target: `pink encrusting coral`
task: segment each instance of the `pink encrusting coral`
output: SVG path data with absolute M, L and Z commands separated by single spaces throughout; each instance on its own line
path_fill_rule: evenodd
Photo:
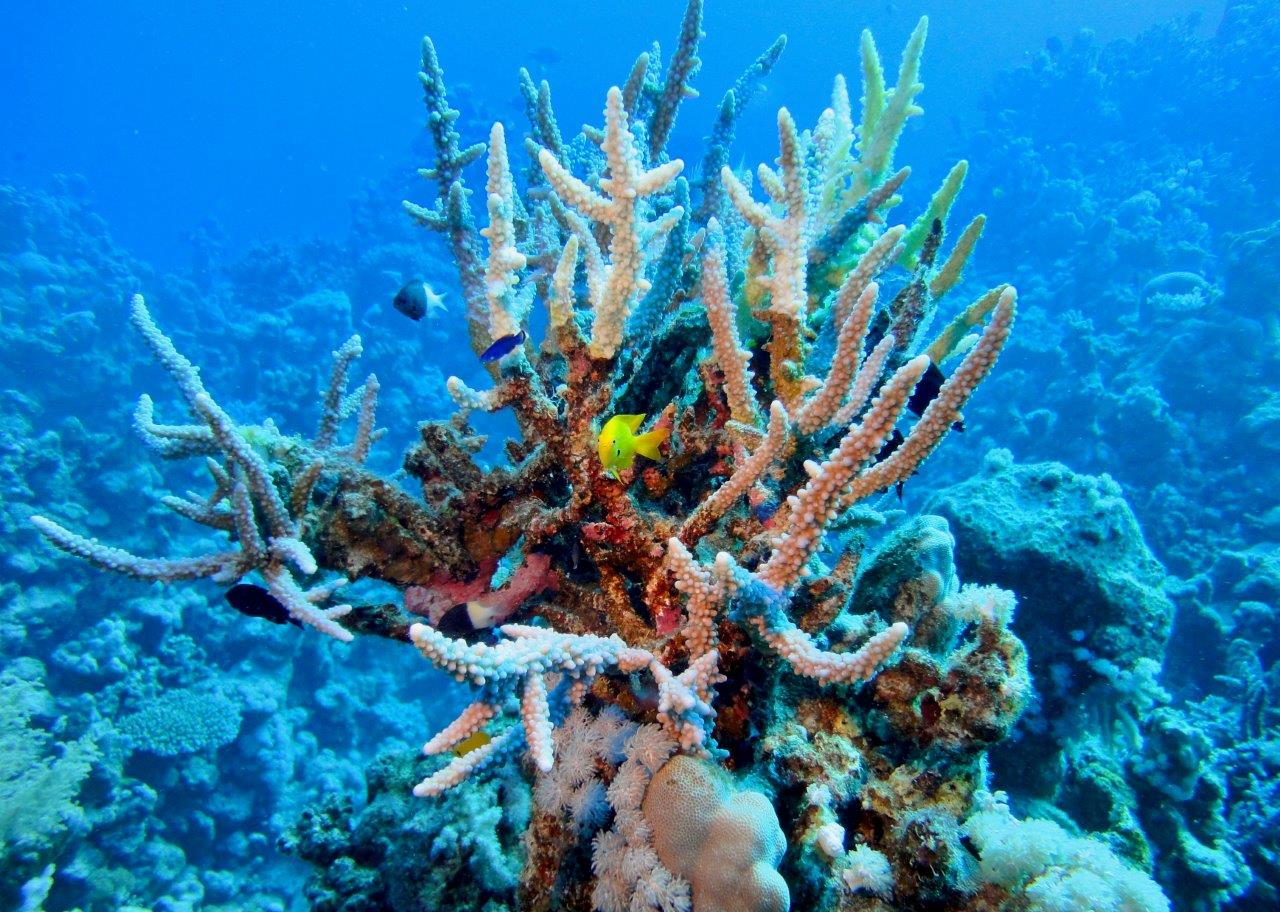
M 358 340 L 337 350 L 319 434 L 311 441 L 231 420 L 138 303 L 135 321 L 180 388 L 196 424 L 156 425 L 147 399 L 138 422 L 162 456 L 208 455 L 215 493 L 181 511 L 231 535 L 232 547 L 193 560 L 149 560 L 107 547 L 45 519 L 36 523 L 54 545 L 106 568 L 154 580 L 259 576 L 293 616 L 341 640 L 370 634 L 410 643 L 433 665 L 475 689 L 471 703 L 427 743 L 414 794 L 435 801 L 453 790 L 480 789 L 520 756 L 539 793 L 522 842 L 519 885 L 485 908 L 681 910 L 846 908 L 851 898 L 938 910 L 1022 908 L 1017 884 L 966 881 L 960 843 L 947 841 L 983 786 L 983 749 L 1008 731 L 1026 699 L 1025 656 L 1004 612 L 968 612 L 968 627 L 941 621 L 963 607 L 946 588 L 904 578 L 862 616 L 849 613 L 865 539 L 842 533 L 867 520 L 870 498 L 908 479 L 939 445 L 999 356 L 1016 318 L 1016 293 L 1002 285 L 931 338 L 925 333 L 973 247 L 966 235 L 939 264 L 953 192 L 911 225 L 886 225 L 908 173 L 892 169 L 895 144 L 915 105 L 926 22 L 914 30 L 891 91 L 869 34 L 862 39 L 863 113 L 856 125 L 843 79 L 815 124 L 804 130 L 786 108 L 777 115 L 779 158 L 757 170 L 765 200 L 731 167 L 709 173 L 700 207 L 665 144 L 697 66 L 702 3 L 692 0 L 665 81 L 655 56 L 642 55 L 626 84 L 604 92 L 603 125 L 564 143 L 546 90 L 524 75 L 529 114 L 527 187 L 515 178 L 510 125 L 494 124 L 483 147 L 462 148 L 433 44 L 424 42 L 422 79 L 437 161 L 421 173 L 440 189 L 434 206 L 405 205 L 419 223 L 446 233 L 457 264 L 473 348 L 491 369 L 489 390 L 448 380 L 459 411 L 451 420 L 424 422 L 403 464 L 413 493 L 370 473 L 363 463 L 373 443 L 377 377 L 344 394 Z M 599 434 L 617 416 L 661 430 L 662 443 L 634 463 L 603 464 Z M 334 588 L 311 579 L 322 569 L 348 579 L 375 578 L 403 592 L 403 604 L 319 607 Z M 481 466 L 471 413 L 510 408 L 520 432 L 497 467 Z M 772 48 L 724 100 L 719 141 L 731 139 L 737 103 L 778 59 Z M 477 229 L 464 171 L 485 154 L 485 227 Z M 531 308 L 546 305 L 550 327 L 539 345 L 527 337 Z M 352 443 L 336 445 L 341 419 L 357 414 Z M 922 377 L 943 375 L 921 409 Z M 952 853 L 935 864 L 923 857 L 928 844 Z M 444 622 L 462 609 L 469 623 L 459 631 Z
M 475 604 L 477 614 L 483 615 L 491 626 L 501 625 L 516 612 L 526 600 L 539 593 L 556 587 L 556 574 L 552 571 L 552 559 L 546 554 L 530 553 L 499 589 L 492 590 L 488 587 L 497 568 L 495 561 L 482 566 L 479 574 L 469 581 L 459 581 L 444 576 L 426 586 L 409 586 L 404 593 L 404 608 L 411 613 L 426 618 L 434 625 L 438 624 L 445 612 L 458 605 Z

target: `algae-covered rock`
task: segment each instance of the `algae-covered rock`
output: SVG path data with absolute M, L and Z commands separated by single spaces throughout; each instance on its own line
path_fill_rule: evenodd
M 1026 644 L 1038 701 L 1016 737 L 991 753 L 992 768 L 1006 788 L 1056 802 L 1078 821 L 1129 819 L 1131 796 L 1117 796 L 1118 807 L 1101 814 L 1070 788 L 1081 743 L 1096 737 L 1122 751 L 1141 742 L 1141 720 L 1169 699 L 1158 679 L 1175 608 L 1163 589 L 1165 571 L 1146 546 L 1140 528 L 1118 485 L 1107 476 L 1078 475 L 1060 463 L 1016 464 L 1007 450 L 989 453 L 979 475 L 935 495 L 928 508 L 948 519 L 957 542 L 956 563 L 962 577 L 979 583 L 996 581 L 1018 593 L 1018 610 L 1012 628 Z M 1127 848 L 1136 841 L 1122 829 L 1102 837 Z
M 314 912 L 438 912 L 507 912 L 516 908 L 516 889 L 524 856 L 521 840 L 530 818 L 530 788 L 517 767 L 499 765 L 471 777 L 441 796 L 426 800 L 414 796 L 410 788 L 421 776 L 421 758 L 413 753 L 382 756 L 368 772 L 369 804 L 355 815 L 349 803 L 336 798 L 308 810 L 281 841 L 281 848 L 315 864 L 318 870 L 306 891 Z
M 1140 659 L 1161 659 L 1170 628 L 1174 607 L 1163 590 L 1164 568 L 1148 549 L 1139 526 L 1118 485 L 1107 476 L 1078 475 L 1060 463 L 1015 464 L 1008 450 L 995 450 L 987 456 L 980 475 L 943 491 L 929 502 L 928 509 L 946 518 L 957 541 L 956 564 L 962 578 L 977 583 L 997 583 L 1017 593 L 1019 605 L 1013 628 L 1025 642 L 1032 659 L 1033 674 L 1043 676 L 1060 663 L 1073 678 L 1070 688 L 1077 693 L 1097 679 L 1135 668 Z

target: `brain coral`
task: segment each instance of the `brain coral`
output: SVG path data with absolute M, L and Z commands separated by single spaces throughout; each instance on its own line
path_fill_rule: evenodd
M 653 832 L 655 849 L 663 865 L 692 884 L 694 912 L 786 912 L 790 907 L 789 889 L 776 867 L 785 851 L 785 839 L 770 800 L 758 791 L 736 789 L 728 776 L 712 764 L 681 754 L 671 760 L 652 778 L 643 803 L 643 813 Z
M 234 740 L 239 733 L 241 718 L 238 706 L 220 693 L 187 689 L 171 691 L 153 700 L 141 710 L 122 719 L 117 729 L 132 740 L 134 749 L 162 756 L 175 756 L 223 746 Z

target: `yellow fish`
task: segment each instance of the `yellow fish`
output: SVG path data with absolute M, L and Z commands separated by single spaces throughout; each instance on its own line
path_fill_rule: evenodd
M 606 472 L 617 479 L 620 473 L 632 467 L 637 453 L 655 461 L 661 458 L 658 448 L 669 436 L 669 429 L 658 429 L 639 435 L 635 433 L 643 423 L 646 415 L 615 415 L 606 422 L 599 433 L 599 457 Z
M 453 753 L 458 757 L 462 757 L 479 748 L 487 744 L 492 740 L 490 735 L 483 731 L 478 731 L 456 744 L 453 748 Z

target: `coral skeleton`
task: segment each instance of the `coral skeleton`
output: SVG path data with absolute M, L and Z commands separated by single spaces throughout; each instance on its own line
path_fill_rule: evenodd
M 313 441 L 232 420 L 135 298 L 132 323 L 176 383 L 194 423 L 157 424 L 151 398 L 140 400 L 135 426 L 162 457 L 208 457 L 214 492 L 170 505 L 230 539 L 230 546 L 196 558 L 146 559 L 106 546 L 40 516 L 32 521 L 54 546 L 106 569 L 153 581 L 211 578 L 226 584 L 256 572 L 293 617 L 343 641 L 364 634 L 411 642 L 431 664 L 476 689 L 472 703 L 427 742 L 417 796 L 439 796 L 522 754 L 538 784 L 520 891 L 522 908 L 718 909 L 725 878 L 690 883 L 658 862 L 642 807 L 651 779 L 677 783 L 676 761 L 717 804 L 705 821 L 664 820 L 700 833 L 699 858 L 745 864 L 759 884 L 755 908 L 783 909 L 782 832 L 762 789 L 802 793 L 824 775 L 821 764 L 795 762 L 779 730 L 825 718 L 822 739 L 843 738 L 844 751 L 878 751 L 847 717 L 855 705 L 885 715 L 885 736 L 924 740 L 904 719 L 972 660 L 994 681 L 970 709 L 997 718 L 982 731 L 1006 731 L 1020 705 L 1021 648 L 999 616 L 980 617 L 951 669 L 912 636 L 942 602 L 850 615 L 861 546 L 837 535 L 875 496 L 907 481 L 942 442 L 999 356 L 1015 319 L 1015 290 L 997 287 L 930 338 L 923 334 L 944 294 L 953 289 L 982 227 L 967 231 L 937 266 L 963 168 L 912 226 L 885 224 L 908 172 L 893 169 L 894 150 L 906 119 L 916 115 L 925 21 L 912 34 L 891 92 L 869 33 L 862 36 L 863 112 L 856 126 L 843 78 L 815 125 L 804 130 L 786 108 L 777 113 L 779 156 L 756 172 L 765 200 L 725 161 L 734 122 L 783 47 L 775 43 L 726 96 L 700 184 L 692 190 L 666 144 L 698 66 L 702 3 L 692 0 L 663 81 L 656 49 L 642 55 L 627 82 L 604 93 L 604 127 L 564 141 L 546 87 L 520 75 L 531 130 L 529 171 L 512 170 L 511 125 L 493 124 L 486 144 L 464 147 L 434 45 L 424 40 L 421 78 L 436 161 L 420 173 L 437 187 L 434 205 L 404 204 L 416 221 L 447 236 L 467 309 L 469 340 L 476 353 L 527 328 L 534 301 L 549 308 L 548 335 L 489 365 L 492 386 L 478 390 L 449 377 L 456 416 L 423 423 L 403 467 L 420 492 L 406 492 L 366 469 L 380 380 L 345 391 L 359 338 L 338 348 Z M 891 895 L 889 881 L 907 865 L 889 844 L 844 849 L 871 833 L 845 834 L 824 804 L 810 815 L 781 815 L 788 841 L 825 852 L 826 885 L 791 888 Z M 646 416 L 661 451 L 611 475 L 597 456 L 597 434 L 613 415 Z M 481 467 L 471 413 L 511 409 L 520 432 L 499 467 Z M 322 569 L 345 579 L 375 578 L 407 594 L 400 605 L 320 606 L 336 587 L 317 581 Z M 436 625 L 453 603 L 493 607 L 493 638 L 452 636 Z M 964 353 L 911 426 L 904 415 L 922 376 Z M 772 750 L 772 784 L 732 785 L 723 769 L 744 770 Z M 471 165 L 487 155 L 482 229 L 470 201 Z M 982 738 L 972 738 L 955 794 L 973 793 Z M 568 870 L 576 845 L 591 845 L 592 871 Z M 357 415 L 353 442 L 337 444 L 341 421 Z M 506 584 L 498 566 L 531 568 Z M 560 895 L 567 878 L 591 888 Z

